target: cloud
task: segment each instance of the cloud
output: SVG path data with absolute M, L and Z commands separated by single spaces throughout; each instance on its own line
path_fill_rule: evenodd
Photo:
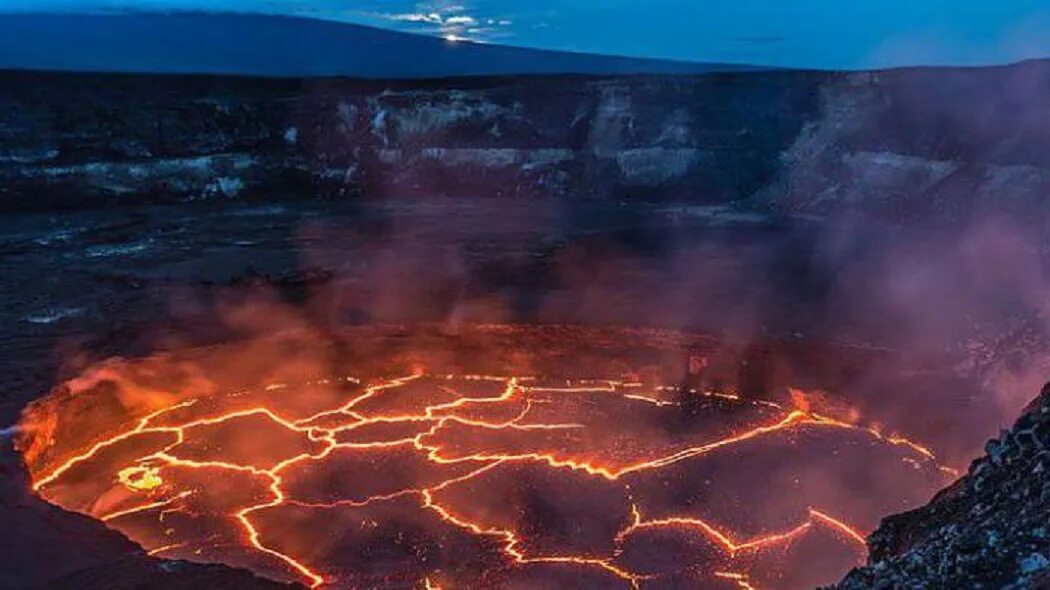
M 368 15 L 386 21 L 411 25 L 408 32 L 419 32 L 439 35 L 449 41 L 466 41 L 483 42 L 493 38 L 507 35 L 506 28 L 513 24 L 510 19 L 497 16 L 483 17 L 470 14 L 467 6 L 442 2 L 417 3 L 415 11 L 399 13 L 373 13 Z
M 390 20 L 395 21 L 419 23 L 425 23 L 441 25 L 444 22 L 440 14 L 434 13 L 406 13 L 404 14 L 399 14 L 385 15 Z

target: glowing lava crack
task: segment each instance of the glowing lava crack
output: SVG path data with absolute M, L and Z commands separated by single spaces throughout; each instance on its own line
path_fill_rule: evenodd
M 89 442 L 68 448 L 61 428 L 37 430 L 28 459 L 37 493 L 55 504 L 96 517 L 139 543 L 151 554 L 246 567 L 268 577 L 333 588 L 497 588 L 514 587 L 663 588 L 795 588 L 825 582 L 864 557 L 864 534 L 882 515 L 919 502 L 945 482 L 945 470 L 926 446 L 792 404 L 607 380 L 559 382 L 517 377 L 419 374 L 371 381 L 349 378 L 269 387 L 181 401 L 142 415 L 125 427 L 109 423 Z

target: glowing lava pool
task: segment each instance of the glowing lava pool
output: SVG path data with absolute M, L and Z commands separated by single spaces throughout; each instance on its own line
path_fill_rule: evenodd
M 886 435 L 858 420 L 832 416 L 807 394 L 786 390 L 760 398 L 620 376 L 554 377 L 531 374 L 449 374 L 418 365 L 399 374 L 329 376 L 198 395 L 135 392 L 138 401 L 129 404 L 127 380 L 96 373 L 88 382 L 45 399 L 27 412 L 21 446 L 38 494 L 52 503 L 99 519 L 159 557 L 243 566 L 263 576 L 324 588 L 638 588 L 802 588 L 830 582 L 865 558 L 864 536 L 883 515 L 919 504 L 953 476 L 929 450 L 910 439 Z

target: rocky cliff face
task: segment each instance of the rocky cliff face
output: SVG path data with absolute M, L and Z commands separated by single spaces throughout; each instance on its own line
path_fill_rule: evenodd
M 214 78 L 8 74 L 0 84 L 0 176 L 4 206 L 62 205 L 104 201 L 176 200 L 262 196 L 309 198 L 316 196 L 534 196 L 557 195 L 728 201 L 753 193 L 776 173 L 778 153 L 790 145 L 806 117 L 816 114 L 818 75 L 789 75 L 583 79 L 573 77 L 457 80 L 435 82 L 369 83 L 337 80 L 285 81 Z
M 843 590 L 914 588 L 991 588 L 1017 590 L 1050 588 L 1050 414 L 1050 388 L 1049 384 L 1010 430 L 987 443 L 985 456 L 973 462 L 967 474 L 950 487 L 942 491 L 925 507 L 885 519 L 880 527 L 869 539 L 870 557 L 866 567 L 854 571 L 836 588 Z
M 869 73 L 758 72 L 659 77 L 466 79 L 419 82 L 380 82 L 6 73 L 0 77 L 0 205 L 23 208 L 64 207 L 94 203 L 273 197 L 423 196 L 559 196 L 739 204 L 796 213 L 825 214 L 848 207 L 898 216 L 910 213 L 958 217 L 984 207 L 1029 208 L 1050 188 L 1050 109 L 1042 99 L 1050 89 L 1050 61 L 1001 68 L 965 70 L 926 69 Z

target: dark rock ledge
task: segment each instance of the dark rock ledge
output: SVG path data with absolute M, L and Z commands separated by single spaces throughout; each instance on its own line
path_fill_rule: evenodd
M 938 494 L 924 507 L 886 518 L 869 539 L 870 558 L 867 565 L 853 571 L 837 586 L 837 590 L 942 589 L 997 589 L 1022 590 L 1050 588 L 1050 387 L 1048 383 L 1036 400 L 1032 401 L 1012 428 L 986 444 L 986 455 L 972 463 L 966 475 Z

